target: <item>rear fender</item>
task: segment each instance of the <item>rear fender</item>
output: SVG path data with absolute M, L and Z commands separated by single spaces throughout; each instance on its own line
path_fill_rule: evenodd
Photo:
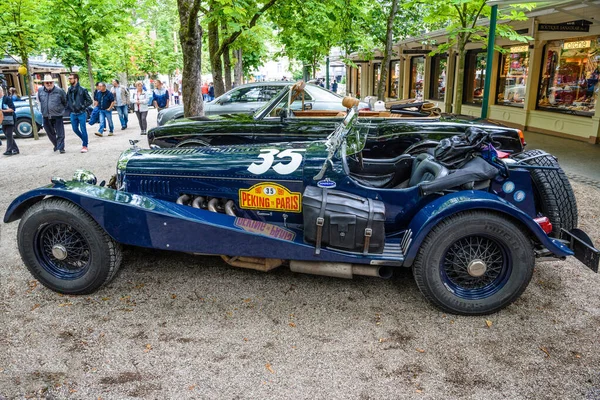
M 421 209 L 414 217 L 409 225 L 414 237 L 405 252 L 404 266 L 411 266 L 415 259 L 421 244 L 431 230 L 435 226 L 445 218 L 457 213 L 476 210 L 489 211 L 503 214 L 525 228 L 545 247 L 556 256 L 563 257 L 573 255 L 573 251 L 559 240 L 548 237 L 541 227 L 529 216 L 517 207 L 493 194 L 482 191 L 461 191 L 438 198 Z

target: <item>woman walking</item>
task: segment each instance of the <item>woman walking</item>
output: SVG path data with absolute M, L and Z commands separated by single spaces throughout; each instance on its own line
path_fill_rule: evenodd
M 143 83 L 140 81 L 135 82 L 136 90 L 132 91 L 131 96 L 131 102 L 134 106 L 134 110 L 137 116 L 139 124 L 141 131 L 141 135 L 146 135 L 147 127 L 147 123 L 146 119 L 148 111 L 148 96 L 147 92 L 143 88 Z
M 14 113 L 15 107 L 12 98 L 4 93 L 4 91 L 0 85 L 0 108 L 2 115 L 0 118 L 2 129 L 6 137 L 7 147 L 6 151 L 2 154 L 9 156 L 19 154 L 19 149 L 16 144 L 13 137 L 13 131 L 15 122 Z

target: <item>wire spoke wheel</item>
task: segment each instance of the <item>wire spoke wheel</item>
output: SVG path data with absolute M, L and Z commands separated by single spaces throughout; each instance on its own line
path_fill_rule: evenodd
M 492 295 L 504 285 L 511 270 L 511 266 L 502 245 L 490 238 L 481 236 L 468 236 L 455 241 L 446 251 L 440 267 L 441 278 L 447 288 L 458 296 L 467 299 L 480 299 Z
M 83 235 L 73 227 L 64 223 L 51 223 L 41 227 L 35 238 L 35 247 L 36 255 L 42 267 L 48 272 L 54 276 L 61 279 L 76 279 L 86 273 L 91 261 L 90 245 Z
M 50 198 L 36 202 L 27 209 L 21 218 L 18 229 L 17 238 L 20 253 L 26 267 L 38 281 L 50 289 L 63 294 L 90 294 L 112 279 L 118 270 L 121 262 L 121 248 L 93 218 L 77 205 L 67 200 L 58 198 Z
M 446 312 L 465 315 L 484 315 L 498 311 L 515 301 L 526 288 L 531 279 L 535 262 L 532 241 L 524 231 L 509 218 L 502 214 L 479 210 L 458 213 L 447 217 L 433 228 L 421 244 L 413 269 L 415 280 L 422 294 L 431 302 Z

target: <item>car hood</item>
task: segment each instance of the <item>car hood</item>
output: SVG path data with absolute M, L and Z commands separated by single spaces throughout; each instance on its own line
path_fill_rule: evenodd
M 218 181 L 235 179 L 265 181 L 302 180 L 304 164 L 309 152 L 322 155 L 325 151 L 324 141 L 311 142 L 272 143 L 264 145 L 247 146 L 249 145 L 194 148 L 144 149 L 131 149 L 123 152 L 118 162 L 118 172 L 122 178 L 139 176 L 175 178 L 211 178 Z

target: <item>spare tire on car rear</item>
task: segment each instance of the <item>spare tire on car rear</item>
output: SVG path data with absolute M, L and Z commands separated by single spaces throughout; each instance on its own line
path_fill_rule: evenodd
M 553 228 L 552 232 L 549 236 L 559 237 L 561 228 L 568 230 L 577 227 L 578 218 L 578 214 L 576 201 L 572 187 L 565 173 L 560 166 L 555 157 L 541 150 L 527 150 L 513 157 L 516 160 L 528 165 L 536 165 L 548 167 L 558 167 L 558 170 L 546 169 L 532 169 L 530 170 L 533 183 L 536 206 L 536 210 L 542 211 L 543 215 L 549 218 Z

